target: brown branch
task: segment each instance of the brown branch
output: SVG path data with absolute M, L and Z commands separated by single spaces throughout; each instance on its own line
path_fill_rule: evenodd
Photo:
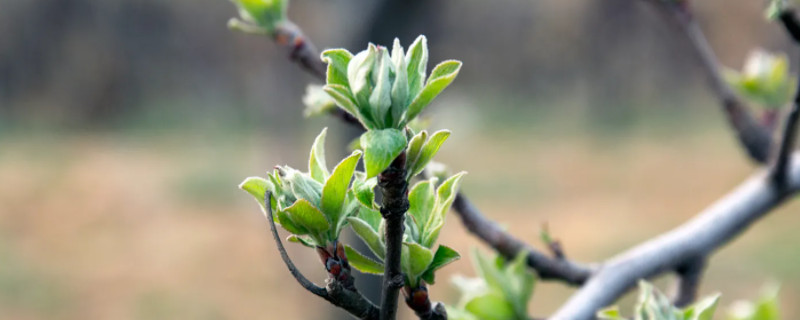
M 271 206 L 271 192 L 265 193 L 265 207 L 272 234 L 282 259 L 292 275 L 303 288 L 312 293 L 328 301 L 332 304 L 345 310 L 358 319 L 371 320 L 378 319 L 379 311 L 376 306 L 356 291 L 348 289 L 345 285 L 337 281 L 333 278 L 329 278 L 325 288 L 318 286 L 306 278 L 296 267 L 289 257 L 287 252 L 277 231 Z
M 384 237 L 386 245 L 385 268 L 384 272 L 381 305 L 381 320 L 395 320 L 398 304 L 399 290 L 404 286 L 404 279 L 401 270 L 401 253 L 404 228 L 405 214 L 409 207 L 408 194 L 408 183 L 405 178 L 406 172 L 405 168 L 406 162 L 405 151 L 392 162 L 388 168 L 378 175 L 378 187 L 382 194 L 382 203 L 380 211 L 386 225 Z
M 447 320 L 447 313 L 443 304 L 439 303 L 432 303 L 429 297 L 427 286 L 421 284 L 416 288 L 405 287 L 403 291 L 406 303 L 410 309 L 412 309 L 420 320 Z
M 460 217 L 463 224 L 469 231 L 493 248 L 507 259 L 513 259 L 522 250 L 528 252 L 527 264 L 536 271 L 541 279 L 551 279 L 560 280 L 572 285 L 581 285 L 592 275 L 594 267 L 581 265 L 566 259 L 553 258 L 539 251 L 520 240 L 513 237 L 494 222 L 485 217 L 463 194 L 459 193 L 453 204 L 453 208 Z
M 593 319 L 596 311 L 610 304 L 636 284 L 639 279 L 646 279 L 671 270 L 676 270 L 699 257 L 707 257 L 740 234 L 759 219 L 783 203 L 790 195 L 800 190 L 800 161 L 792 160 L 786 192 L 772 187 L 768 172 L 757 173 L 734 190 L 689 221 L 674 229 L 626 251 L 608 260 L 551 318 L 555 320 L 574 320 Z
M 688 2 L 666 1 L 660 1 L 652 0 L 651 2 L 669 16 L 687 38 L 709 80 L 712 90 L 718 98 L 729 123 L 734 130 L 740 143 L 752 160 L 763 164 L 769 162 L 772 143 L 771 131 L 754 118 L 750 111 L 724 79 L 722 72 L 722 67 L 709 43 L 688 7 Z

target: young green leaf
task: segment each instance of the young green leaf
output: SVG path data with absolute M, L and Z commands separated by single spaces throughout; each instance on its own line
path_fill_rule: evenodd
M 368 131 L 361 136 L 361 145 L 364 149 L 364 159 L 367 176 L 368 179 L 376 176 L 388 167 L 395 158 L 402 153 L 406 146 L 406 138 L 402 131 L 394 129 L 386 129 L 382 130 L 372 130 Z
M 325 182 L 329 175 L 326 164 L 324 146 L 326 136 L 327 128 L 324 128 L 320 134 L 316 138 L 311 148 L 309 160 L 309 175 L 316 180 L 321 183 Z
M 369 129 L 373 127 L 371 123 L 366 123 L 362 121 L 359 112 L 356 102 L 350 93 L 348 88 L 342 85 L 332 84 L 328 84 L 323 87 L 323 89 L 336 103 L 339 106 L 348 113 L 354 117 L 358 118 L 365 127 Z
M 434 255 L 433 259 L 431 263 L 421 277 L 426 283 L 433 284 L 435 283 L 435 272 L 448 264 L 460 259 L 460 254 L 453 249 L 443 245 L 440 245 Z
M 300 226 L 308 230 L 311 235 L 319 242 L 325 242 L 321 235 L 325 234 L 331 226 L 330 223 L 324 215 L 313 205 L 307 199 L 300 199 L 285 210 L 288 214 L 291 220 L 298 226 Z
M 460 61 L 450 60 L 441 63 L 437 65 L 431 74 L 431 76 L 418 96 L 412 101 L 408 107 L 406 115 L 404 119 L 404 124 L 415 118 L 420 112 L 453 81 L 458 74 L 462 63 Z
M 438 151 L 444 142 L 450 135 L 450 130 L 440 130 L 433 134 L 430 138 L 424 145 L 417 160 L 416 160 L 412 170 L 411 177 L 415 176 L 423 171 L 427 165 Z
M 391 94 L 392 98 L 391 115 L 394 122 L 390 126 L 396 126 L 400 120 L 408 104 L 409 86 L 407 65 L 405 61 L 405 55 L 403 51 L 403 47 L 400 44 L 399 39 L 395 38 L 392 51 L 391 57 L 395 72 L 395 77 Z
M 424 229 L 425 231 L 422 244 L 427 247 L 431 247 L 438 237 L 440 231 L 444 223 L 446 214 L 450 208 L 457 194 L 457 190 L 461 179 L 466 172 L 460 172 L 442 183 L 437 190 L 437 196 L 435 208 L 428 221 Z
M 363 273 L 376 274 L 383 274 L 384 270 L 384 266 L 380 263 L 369 258 L 363 255 L 354 249 L 349 246 L 345 245 L 345 254 L 349 262 L 354 268 Z
M 408 195 L 410 205 L 408 210 L 408 214 L 416 225 L 422 231 L 429 220 L 430 216 L 434 209 L 436 199 L 434 190 L 435 188 L 435 179 L 432 179 L 419 182 L 413 186 Z M 421 238 L 416 240 L 421 242 Z
M 422 152 L 422 149 L 425 143 L 428 139 L 428 134 L 426 130 L 422 130 L 410 139 L 408 145 L 406 159 L 406 168 L 409 173 L 408 178 L 412 177 L 411 173 L 412 173 L 415 166 Z
M 374 254 L 381 260 L 385 257 L 385 247 L 381 238 L 375 229 L 374 229 L 365 221 L 361 219 L 353 217 L 347 219 L 352 229 L 367 245 Z
M 428 58 L 428 52 L 427 39 L 424 35 L 420 35 L 411 45 L 408 50 L 405 60 L 407 66 L 409 98 L 414 99 L 420 92 L 424 85 L 426 74 Z
M 377 184 L 377 179 L 375 178 L 366 179 L 365 173 L 356 171 L 352 189 L 357 200 L 362 204 L 367 207 L 372 208 L 374 205 L 374 189 Z
M 321 209 L 334 225 L 338 225 L 341 218 L 344 212 L 343 211 L 346 194 L 356 166 L 361 156 L 361 151 L 355 151 L 348 157 L 343 160 L 335 167 L 333 172 L 324 185 L 321 198 Z
M 403 242 L 401 267 L 408 280 L 411 287 L 416 287 L 420 276 L 422 275 L 431 263 L 433 259 L 433 252 L 429 249 L 422 246 L 416 243 L 408 242 Z
M 286 210 L 280 210 L 276 212 L 277 222 L 285 229 L 291 233 L 297 235 L 305 235 L 311 232 L 304 226 L 297 223 L 292 220 L 292 218 Z
M 597 315 L 598 319 L 603 320 L 627 320 L 623 317 L 622 317 L 617 306 L 614 306 L 598 311 Z
M 520 319 L 515 314 L 513 308 L 503 295 L 495 291 L 490 291 L 483 295 L 475 297 L 465 304 L 465 310 L 476 316 L 478 318 L 484 320 L 501 320 Z
M 369 103 L 377 122 L 388 128 L 393 127 L 390 110 L 392 104 L 391 97 L 391 93 L 392 85 L 390 76 L 393 71 L 391 66 L 390 57 L 386 48 L 380 47 L 377 55 L 375 65 L 378 68 L 372 72 L 375 85 L 369 98 Z
M 326 83 L 340 85 L 347 87 L 349 85 L 347 73 L 348 64 L 349 64 L 353 56 L 350 52 L 344 49 L 330 49 L 322 52 L 321 57 L 322 61 L 328 64 L 327 71 L 327 76 Z
M 264 201 L 267 190 L 271 189 L 271 183 L 264 178 L 256 177 L 247 177 L 238 187 L 252 195 L 264 210 Z
M 287 241 L 291 242 L 298 243 L 307 247 L 312 248 L 316 248 L 319 244 L 316 243 L 312 238 L 305 236 L 299 236 L 295 234 L 292 234 L 287 237 Z
M 358 217 L 363 220 L 374 230 L 380 230 L 380 226 L 383 220 L 381 213 L 376 209 L 371 208 L 362 206 L 359 211 Z M 382 234 L 382 231 L 377 233 Z
M 358 53 L 352 58 L 348 66 L 348 78 L 350 89 L 360 113 L 361 117 L 367 122 L 375 124 L 380 123 L 375 121 L 374 114 L 369 105 L 369 99 L 373 89 L 373 85 L 371 79 L 373 70 L 373 66 L 378 54 L 378 49 L 375 45 L 370 43 L 367 50 Z

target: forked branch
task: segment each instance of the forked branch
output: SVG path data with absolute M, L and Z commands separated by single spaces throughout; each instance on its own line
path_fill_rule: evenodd
M 328 301 L 332 304 L 345 310 L 357 318 L 367 320 L 377 320 L 379 312 L 378 308 L 363 296 L 357 292 L 346 289 L 343 285 L 330 278 L 325 288 L 318 286 L 306 278 L 296 267 L 289 257 L 287 252 L 277 231 L 270 203 L 271 201 L 271 193 L 266 191 L 265 198 L 265 209 L 267 213 L 267 219 L 270 225 L 272 234 L 282 259 L 292 275 L 303 288 L 312 293 Z

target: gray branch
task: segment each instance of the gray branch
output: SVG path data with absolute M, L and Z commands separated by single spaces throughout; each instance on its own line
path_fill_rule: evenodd
M 791 164 L 785 190 L 776 188 L 766 171 L 757 173 L 726 196 L 712 205 L 688 222 L 670 231 L 620 254 L 607 261 L 596 274 L 551 317 L 552 320 L 570 320 L 593 319 L 596 311 L 612 303 L 634 285 L 640 279 L 646 279 L 667 271 L 674 270 L 688 261 L 709 255 L 740 234 L 756 221 L 783 203 L 790 195 L 800 190 L 800 163 L 795 156 Z

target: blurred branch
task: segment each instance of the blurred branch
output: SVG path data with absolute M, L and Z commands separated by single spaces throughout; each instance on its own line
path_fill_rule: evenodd
M 739 141 L 751 158 L 758 163 L 764 164 L 769 161 L 772 143 L 771 130 L 760 124 L 753 116 L 742 100 L 738 98 L 735 92 L 727 83 L 723 77 L 721 64 L 696 21 L 688 5 L 688 1 L 661 1 L 651 0 L 651 2 L 670 16 L 689 41 L 699 60 L 710 82 L 711 88 L 718 98 L 730 124 L 736 133 Z
M 795 97 L 788 115 L 786 117 L 785 124 L 782 132 L 780 144 L 776 156 L 776 160 L 771 173 L 771 177 L 779 189 L 785 189 L 788 176 L 787 169 L 791 154 L 794 148 L 797 132 L 797 123 L 800 116 L 800 88 L 795 92 Z M 792 10 L 785 10 L 779 15 L 779 19 L 789 34 L 796 44 L 800 44 L 800 27 Z
M 447 320 L 447 313 L 443 304 L 439 303 L 432 303 L 429 297 L 427 286 L 420 284 L 417 288 L 413 289 L 409 287 L 404 287 L 404 293 L 406 297 L 406 303 L 415 313 L 420 320 Z
M 272 193 L 268 192 L 265 195 L 265 207 L 272 234 L 280 253 L 282 259 L 292 275 L 303 288 L 312 293 L 347 311 L 352 315 L 359 319 L 372 320 L 378 319 L 378 311 L 377 307 L 356 291 L 348 290 L 345 286 L 334 279 L 329 279 L 325 289 L 316 285 L 306 278 L 296 267 L 291 260 L 286 251 L 275 225 L 272 209 L 270 203 Z
M 691 260 L 683 266 L 677 268 L 676 271 L 678 278 L 676 292 L 673 304 L 679 307 L 684 307 L 689 305 L 695 301 L 696 299 L 702 276 L 705 267 L 706 261 L 704 257 Z
M 774 188 L 767 172 L 757 173 L 734 190 L 689 221 L 674 229 L 609 259 L 550 319 L 568 319 L 572 320 L 593 319 L 596 311 L 612 303 L 636 284 L 639 279 L 646 279 L 673 270 L 678 270 L 695 260 L 709 255 L 740 234 L 760 218 L 783 203 L 790 195 L 800 190 L 800 162 L 793 159 L 785 191 Z
M 459 192 L 453 204 L 453 208 L 460 217 L 463 224 L 469 231 L 508 259 L 513 259 L 521 250 L 528 251 L 528 265 L 537 272 L 541 279 L 557 279 L 572 285 L 581 285 L 591 276 L 594 271 L 592 267 L 581 265 L 565 259 L 553 258 L 539 251 L 522 241 L 513 237 L 494 222 L 486 218 L 463 194 Z

